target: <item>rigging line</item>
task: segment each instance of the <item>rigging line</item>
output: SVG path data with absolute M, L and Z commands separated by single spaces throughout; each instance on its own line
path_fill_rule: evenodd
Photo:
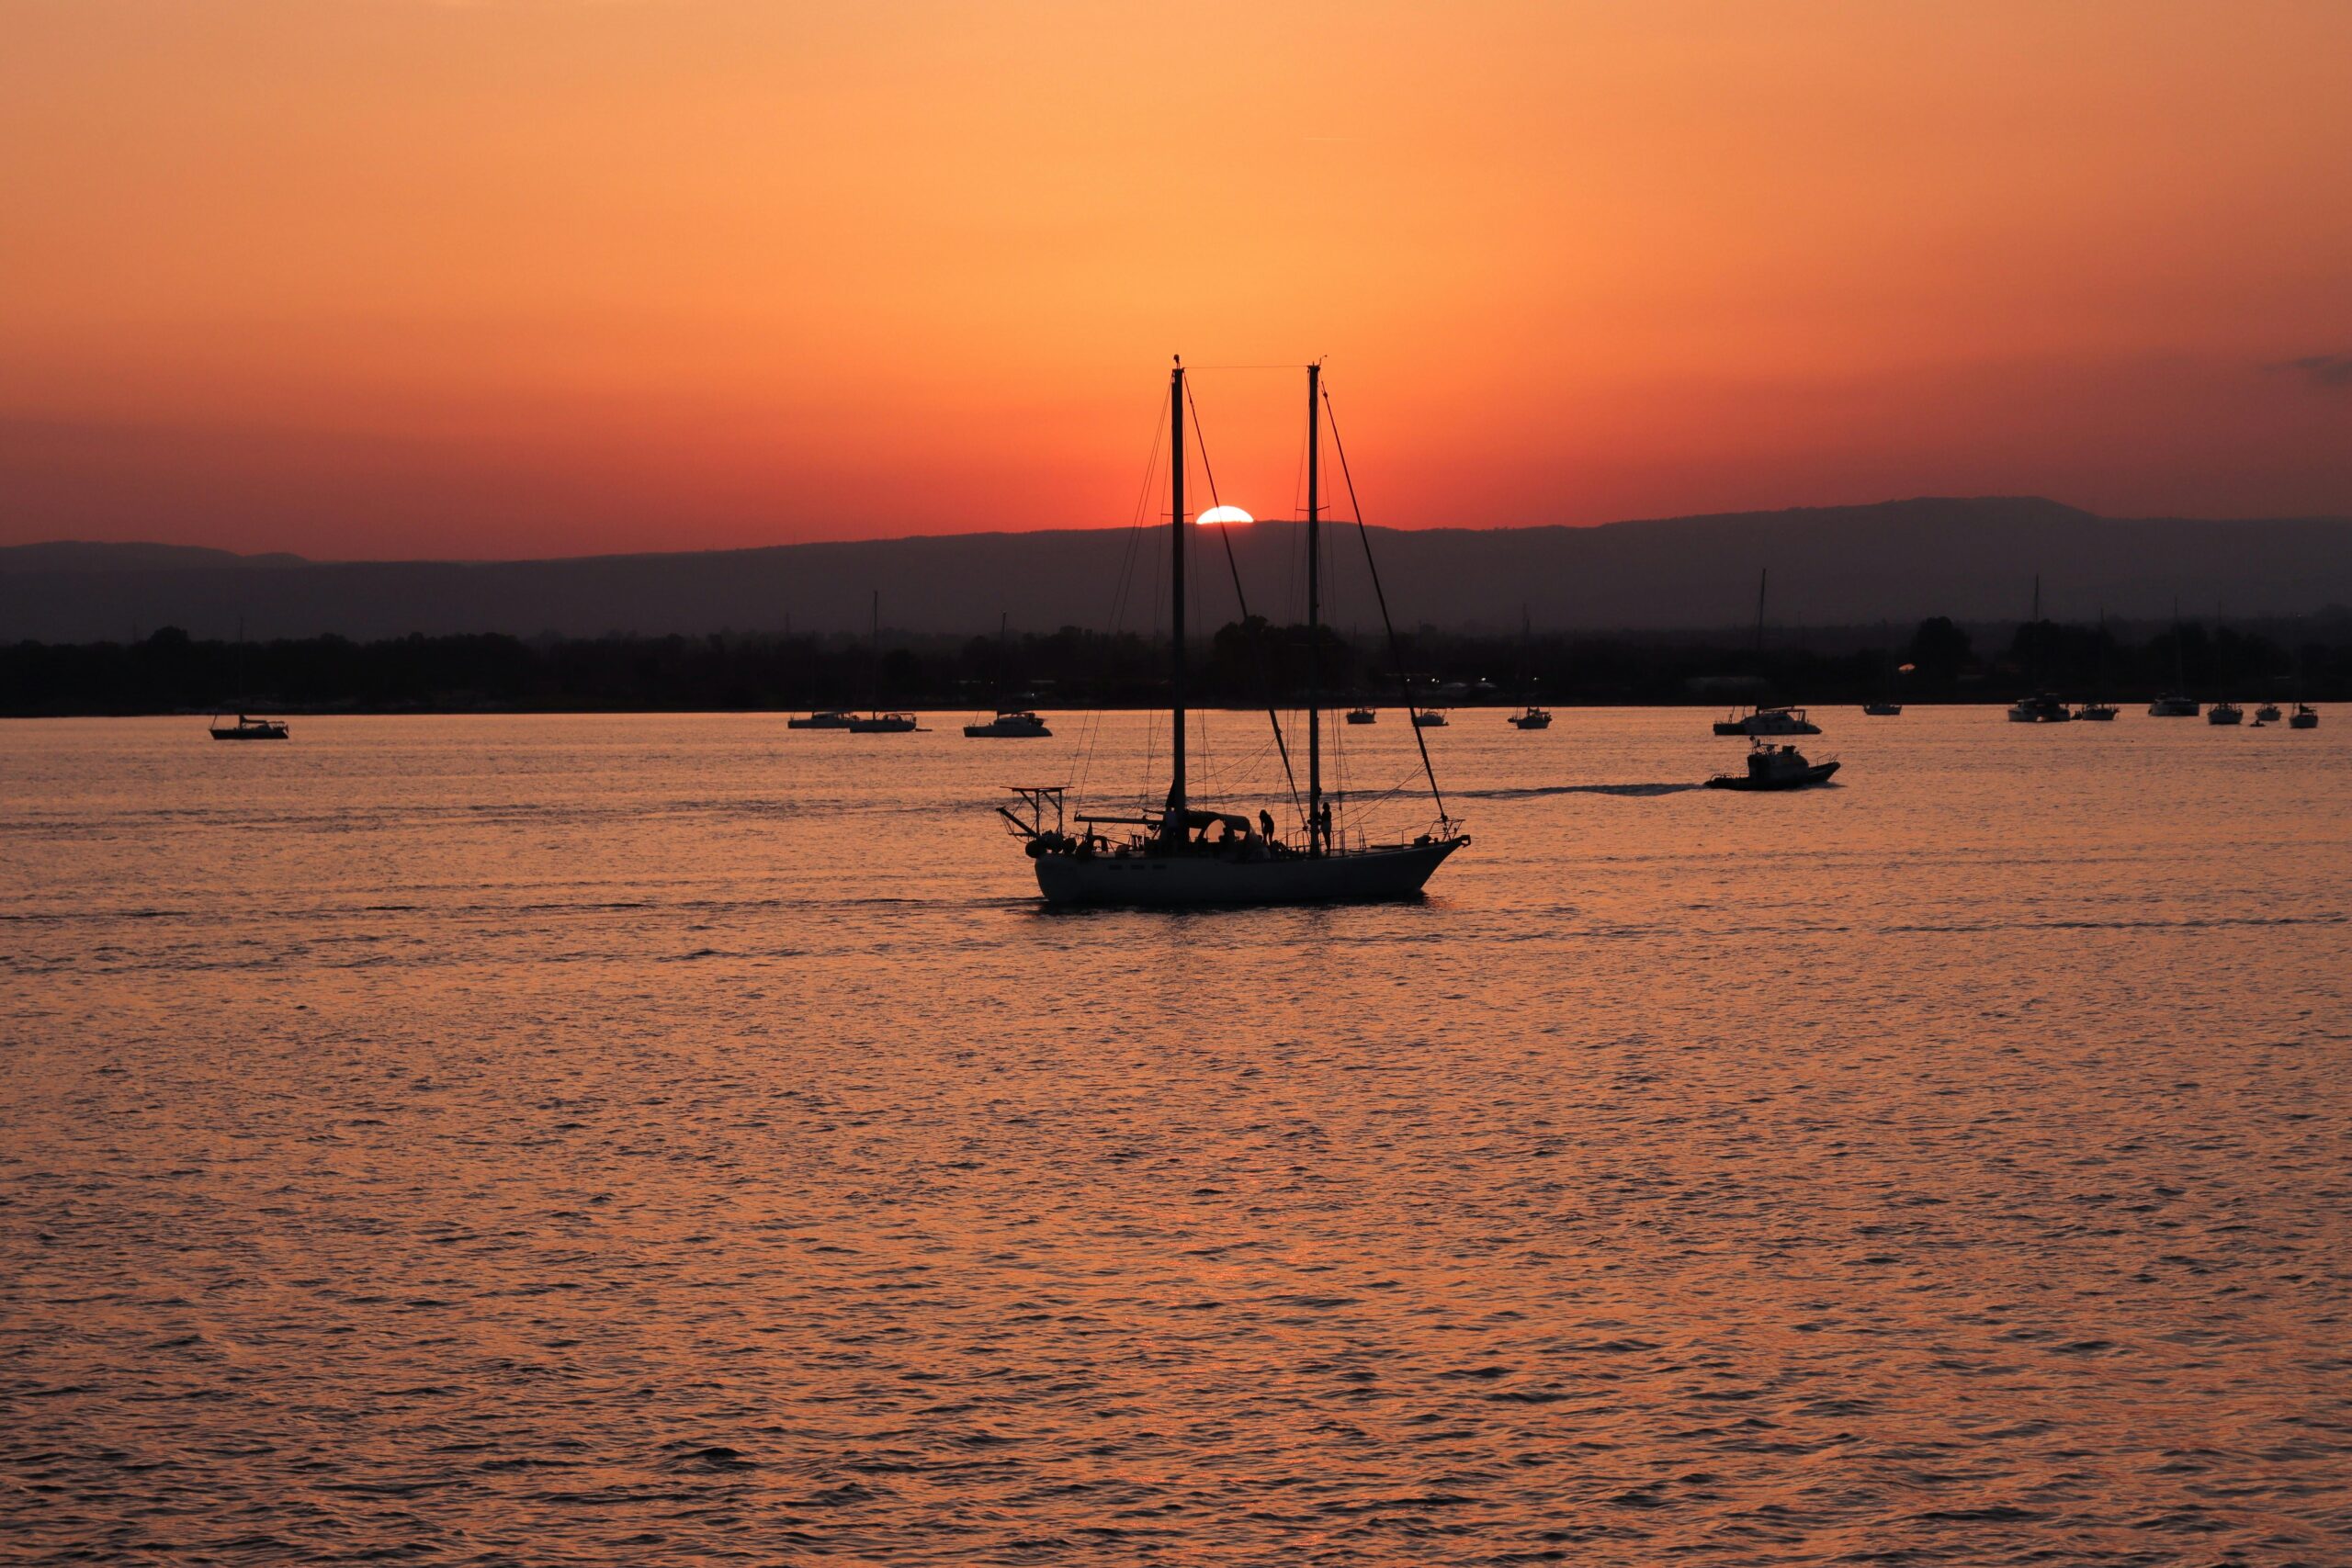
M 1122 586 L 1119 626 L 1126 626 L 1126 606 L 1139 601 L 1136 587 L 1143 572 L 1138 558 L 1150 565 L 1150 592 L 1140 597 L 1150 604 L 1150 644 L 1159 638 L 1159 574 L 1163 564 L 1159 550 L 1146 550 L 1147 536 L 1158 528 L 1158 510 L 1152 507 L 1152 481 L 1159 470 L 1159 452 L 1167 436 L 1167 395 L 1152 403 L 1152 443 L 1141 482 L 1136 490 L 1136 515 L 1126 538 L 1126 558 L 1130 571 Z M 1143 778 L 1148 778 L 1160 742 L 1158 723 L 1143 726 Z M 1150 788 L 1144 784 L 1133 797 L 1139 814 L 1150 802 Z M 1111 719 L 1107 710 L 1096 709 L 1096 733 L 1101 733 Z
M 1380 609 L 1391 652 L 1401 682 L 1407 682 L 1408 724 L 1415 716 L 1411 705 L 1411 694 L 1399 642 L 1388 609 L 1350 469 L 1327 385 L 1323 391 L 1326 416 L 1360 536 L 1376 601 Z M 1430 762 L 1423 728 L 1418 724 L 1410 725 L 1441 823 L 1451 821 Z
M 1254 671 L 1283 770 L 1294 809 L 1303 817 L 1305 809 L 1301 802 L 1288 749 L 1273 699 L 1260 632 L 1252 626 L 1229 528 L 1220 527 L 1219 531 L 1244 629 L 1250 637 Z M 1193 418 L 1193 431 L 1214 505 L 1219 502 L 1196 402 L 1187 381 L 1184 395 Z
M 1135 563 L 1141 541 L 1160 447 L 1166 430 L 1167 393 L 1156 401 L 1148 451 L 1114 588 L 1105 658 L 1114 658 L 1135 579 Z M 1101 736 L 1105 712 L 1099 694 L 1082 724 L 1074 777 L 1069 785 L 1081 794 L 1090 779 Z

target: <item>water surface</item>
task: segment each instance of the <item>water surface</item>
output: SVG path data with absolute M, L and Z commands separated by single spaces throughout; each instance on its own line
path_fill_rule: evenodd
M 1044 743 L 918 736 L 786 732 L 776 716 L 305 718 L 288 746 L 213 744 L 190 719 L 0 724 L 0 1556 L 136 1562 L 1703 1563 L 2324 1563 L 2352 1561 L 2351 1176 L 2352 726 L 2303 733 L 2153 720 L 2029 729 L 1984 709 L 1826 715 L 1843 788 L 1758 797 L 1689 789 L 1737 757 L 1696 712 L 1570 712 L 1536 735 L 1470 711 L 1429 739 L 1476 841 L 1408 906 L 1205 914 L 1047 913 L 989 809 L 1002 784 L 1061 780 L 1091 727 L 1093 784 L 1138 787 L 1148 724 L 1119 715 Z M 1366 793 L 1411 777 L 1410 738 L 1394 714 L 1346 737 L 1345 778 Z M 1214 716 L 1209 776 L 1263 773 L 1255 727 Z

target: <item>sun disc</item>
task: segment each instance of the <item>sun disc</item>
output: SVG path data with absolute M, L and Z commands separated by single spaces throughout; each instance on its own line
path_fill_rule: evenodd
M 1216 526 L 1246 525 L 1254 521 L 1250 514 L 1238 506 L 1221 504 L 1215 506 L 1198 514 L 1195 520 L 1198 525 Z

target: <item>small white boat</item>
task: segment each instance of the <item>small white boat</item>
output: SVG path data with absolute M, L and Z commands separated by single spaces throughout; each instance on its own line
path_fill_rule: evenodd
M 1376 710 L 1367 707 L 1359 706 L 1347 711 L 1346 721 L 1349 725 L 1364 726 L 1376 724 L 1377 715 Z
M 2198 716 L 2202 710 L 2200 703 L 2195 699 L 2167 693 L 2160 696 L 2151 703 L 2147 711 L 2151 716 Z
M 847 728 L 852 734 L 902 733 L 913 731 L 919 728 L 915 716 L 899 712 L 877 713 L 852 718 Z
M 2287 721 L 2290 728 L 2295 729 L 2309 729 L 2317 728 L 2319 716 L 2316 710 L 2309 704 L 2298 703 Z
M 1780 737 L 1821 734 L 1820 728 L 1810 721 L 1804 709 L 1787 706 L 1755 707 L 1745 713 L 1736 712 L 1713 725 L 1713 732 L 1718 736 Z
M 2214 704 L 2206 715 L 2209 724 L 2218 726 L 2234 726 L 2243 723 L 2243 711 L 2233 704 L 2225 700 Z
M 2094 722 L 2111 722 L 2117 717 L 2118 710 L 2113 705 L 2102 702 L 2093 701 L 2079 705 L 2073 713 L 2073 719 L 2076 721 Z
M 1532 704 L 1521 712 L 1510 717 L 1508 722 L 1520 730 L 1539 730 L 1548 728 L 1554 720 L 1550 711 Z
M 967 738 L 1051 738 L 1051 730 L 1036 713 L 1026 710 L 999 710 L 991 719 L 965 725 L 964 733 Z
M 1448 719 L 1444 711 L 1433 709 L 1415 709 L 1411 721 L 1415 728 L 1443 728 L 1448 726 Z
M 2255 719 L 2256 724 L 2267 724 L 2278 722 L 2282 717 L 2282 712 L 2276 703 L 2265 702 L 2256 711 Z

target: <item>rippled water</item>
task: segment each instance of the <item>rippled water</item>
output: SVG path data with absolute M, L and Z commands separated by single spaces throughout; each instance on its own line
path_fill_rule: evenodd
M 1682 788 L 1736 756 L 1694 711 L 1569 713 L 1539 736 L 1469 712 L 1430 739 L 1476 839 L 1411 906 L 1190 915 L 1040 912 L 1027 865 L 987 814 L 997 784 L 1059 775 L 1069 746 L 785 732 L 775 717 L 301 718 L 289 746 L 217 746 L 189 719 L 0 725 L 0 1558 L 171 1562 L 797 1562 L 2341 1563 L 2352 1560 L 2352 720 L 2305 734 L 2145 719 L 2041 730 L 1954 709 L 1829 721 L 1844 788 L 1753 798 Z M 1403 776 L 1410 740 L 1395 716 L 1350 740 L 1360 782 Z M 1136 784 L 1143 721 L 1113 717 L 1095 774 Z

